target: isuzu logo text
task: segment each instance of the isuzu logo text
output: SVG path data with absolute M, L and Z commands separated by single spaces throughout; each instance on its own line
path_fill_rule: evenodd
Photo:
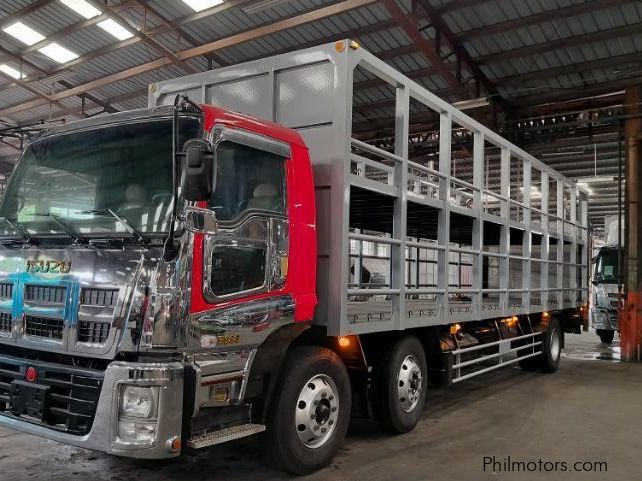
M 70 272 L 71 266 L 71 262 L 50 260 L 38 260 L 30 259 L 26 261 L 26 272 L 31 273 L 50 273 L 54 274 L 58 273 L 65 274 Z

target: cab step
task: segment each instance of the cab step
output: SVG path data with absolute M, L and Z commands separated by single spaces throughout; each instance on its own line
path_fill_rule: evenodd
M 187 447 L 194 449 L 199 449 L 210 446 L 224 443 L 233 440 L 245 437 L 265 431 L 266 426 L 261 424 L 253 424 L 249 423 L 210 432 L 190 438 L 187 442 Z

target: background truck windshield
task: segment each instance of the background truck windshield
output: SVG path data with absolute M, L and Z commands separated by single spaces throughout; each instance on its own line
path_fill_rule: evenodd
M 595 266 L 595 282 L 617 282 L 618 276 L 618 251 L 615 249 L 602 249 L 598 254 Z
M 27 230 L 32 236 L 63 234 L 70 230 L 80 236 L 122 235 L 131 231 L 118 217 L 122 218 L 130 227 L 143 234 L 164 233 L 168 228 L 172 205 L 171 118 L 141 120 L 135 123 L 105 126 L 43 138 L 29 146 L 13 175 L 0 211 L 0 216 L 9 220 L 1 233 L 8 234 L 9 225 Z M 181 118 L 180 146 L 186 139 L 200 136 L 198 120 Z

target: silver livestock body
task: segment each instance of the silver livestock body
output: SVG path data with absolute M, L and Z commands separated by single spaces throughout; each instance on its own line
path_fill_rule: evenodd
M 310 149 L 317 191 L 318 265 L 316 323 L 326 325 L 330 335 L 368 333 L 575 308 L 586 303 L 588 291 L 587 220 L 587 195 L 576 184 L 348 40 L 149 85 L 149 107 L 171 104 L 176 93 L 185 93 L 194 100 L 277 122 L 300 132 Z M 372 89 L 388 92 L 389 117 L 374 119 L 372 125 L 387 121 L 393 126 L 386 141 L 367 139 L 362 133 L 370 122 L 356 121 L 359 114 L 373 106 L 362 105 Z M 431 118 L 437 131 L 420 140 L 428 148 L 416 155 L 416 137 L 410 130 L 414 117 Z

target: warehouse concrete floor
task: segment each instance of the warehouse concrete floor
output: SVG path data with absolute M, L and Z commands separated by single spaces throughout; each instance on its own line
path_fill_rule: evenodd
M 642 364 L 619 364 L 617 342 L 611 347 L 603 347 L 594 333 L 567 336 L 567 347 L 560 370 L 554 375 L 521 372 L 518 368 L 508 368 L 447 389 L 433 392 L 422 421 L 414 431 L 404 436 L 392 437 L 385 435 L 369 422 L 354 423 L 343 447 L 330 468 L 303 479 L 330 481 L 410 481 L 414 480 L 497 481 L 523 480 L 578 481 L 639 479 L 642 463 L 639 449 Z M 0 480 L 181 481 L 217 480 L 234 481 L 276 480 L 291 478 L 267 467 L 260 461 L 260 439 L 245 439 L 195 456 L 160 462 L 145 462 L 117 458 L 59 444 L 0 428 Z M 538 463 L 558 463 L 558 472 L 548 470 L 553 464 L 541 464 L 541 472 L 506 472 L 501 464 L 509 455 L 512 461 L 535 462 L 525 468 L 540 469 Z M 572 472 L 576 461 L 606 462 L 607 472 Z M 483 468 L 484 458 L 493 458 L 499 463 L 494 467 Z M 559 472 L 564 461 L 570 471 Z

